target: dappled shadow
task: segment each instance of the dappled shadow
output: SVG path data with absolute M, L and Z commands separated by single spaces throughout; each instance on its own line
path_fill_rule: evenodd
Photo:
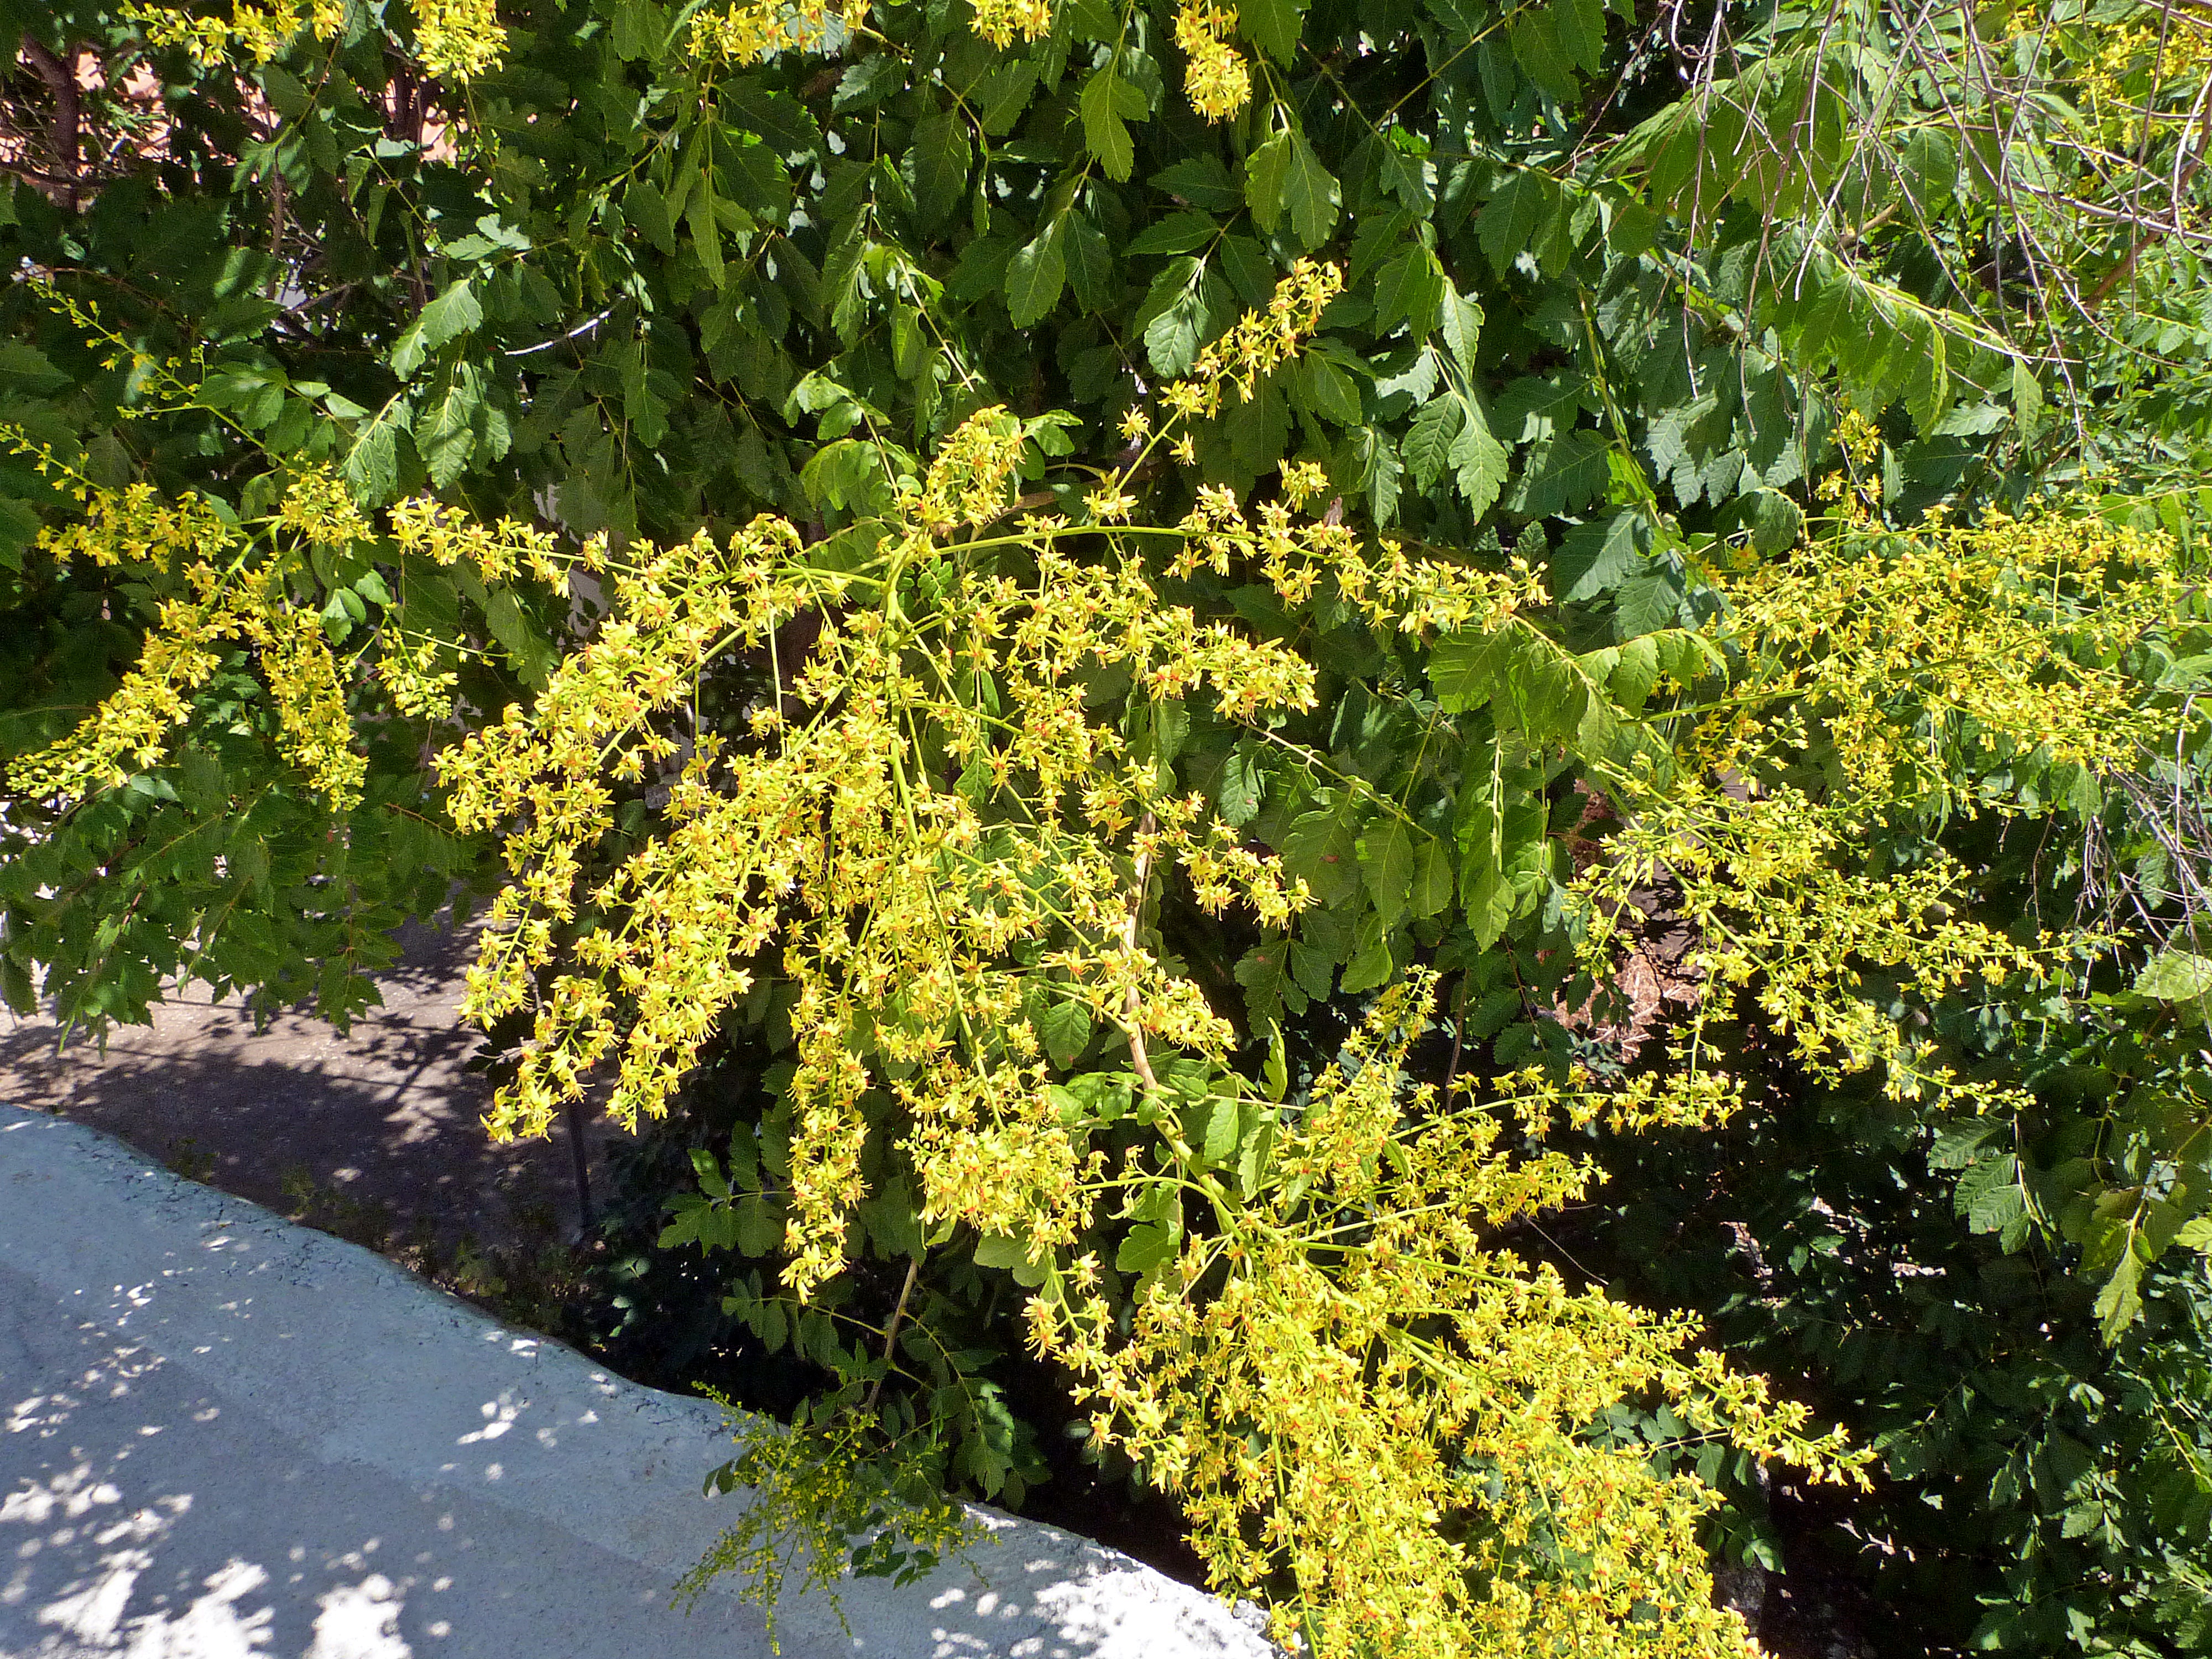
M 731 1449 L 714 1407 L 630 1384 L 555 1342 L 489 1321 L 372 1255 L 170 1177 L 82 1127 L 0 1109 L 0 1652 L 13 1659 L 428 1659 L 435 1655 L 563 1659 L 767 1659 L 763 1618 L 719 1581 L 689 1617 L 669 1606 L 673 1586 L 749 1499 L 743 1492 L 708 1501 L 701 1483 Z M 988 1534 L 967 1559 L 913 1585 L 848 1582 L 840 1614 L 818 1597 L 787 1597 L 778 1633 L 790 1659 L 1264 1659 L 1266 1649 L 1221 1606 L 1095 1545 L 1004 1516 L 983 1516 Z
M 684 1622 L 668 1610 L 665 1576 L 590 1552 L 580 1575 L 578 1540 L 507 1506 L 398 1480 L 364 1462 L 316 1456 L 295 1425 L 267 1417 L 142 1342 L 124 1341 L 94 1321 L 76 1321 L 18 1277 L 0 1268 L 7 1316 L 0 1319 L 0 1650 L 16 1659 L 76 1659 L 109 1653 L 155 1659 L 428 1659 L 428 1656 L 666 1653 Z M 741 1626 L 708 1649 L 736 1656 L 767 1650 Z
M 349 1237 L 385 1229 L 395 1238 L 422 1231 L 447 1243 L 465 1232 L 485 1244 L 507 1244 L 576 1229 L 577 1207 L 567 1146 L 552 1140 L 495 1147 L 479 1121 L 489 1104 L 490 1086 L 467 1066 L 479 1039 L 457 1020 L 462 971 L 473 951 L 474 931 L 404 933 L 404 956 L 380 981 L 385 1006 L 366 1012 L 344 1035 L 301 1010 L 282 1012 L 258 1032 L 251 1012 L 238 1000 L 213 1003 L 199 986 L 155 1011 L 153 1025 L 116 1028 L 103 1047 L 81 1037 L 58 1047 L 61 1031 L 51 1019 L 17 1021 L 0 1030 L 0 1100 L 82 1121 L 122 1139 L 184 1174 L 286 1213 L 301 1213 L 309 1188 L 320 1201 L 310 1216 L 322 1225 L 350 1216 Z

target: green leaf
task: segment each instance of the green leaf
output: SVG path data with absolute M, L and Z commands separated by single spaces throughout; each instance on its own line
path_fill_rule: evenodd
M 1009 260 L 1006 290 L 1011 319 L 1017 328 L 1030 327 L 1048 313 L 1058 301 L 1066 278 L 1061 242 L 1061 222 L 1056 219 Z
M 977 1267 L 1002 1271 L 1013 1270 L 1028 1265 L 1030 1247 L 1026 1241 L 1006 1233 L 988 1233 L 980 1237 L 972 1253 L 972 1259 Z
M 706 1148 L 692 1148 L 690 1153 L 696 1177 L 701 1188 L 711 1199 L 722 1200 L 729 1198 L 731 1189 L 713 1152 Z
M 1389 982 L 1396 970 L 1389 944 L 1389 927 L 1379 913 L 1371 911 L 1364 915 L 1355 933 L 1352 958 L 1340 977 L 1340 989 L 1347 995 L 1376 989 Z
M 721 232 L 714 211 L 714 200 L 710 188 L 702 179 L 701 189 L 693 194 L 686 210 L 686 221 L 691 234 L 693 246 L 710 284 L 718 290 L 725 285 L 726 275 L 720 245 Z
M 483 608 L 489 629 L 528 684 L 542 684 L 560 659 L 550 641 L 526 614 L 512 590 L 503 586 L 490 591 Z
M 1191 253 L 1212 242 L 1219 234 L 1219 224 L 1209 215 L 1193 211 L 1178 211 L 1153 222 L 1122 250 L 1127 256 Z
M 1118 182 L 1128 179 L 1133 166 L 1134 149 L 1125 119 L 1143 117 L 1148 109 L 1144 95 L 1121 77 L 1111 64 L 1094 72 L 1082 89 L 1079 105 L 1086 148 L 1097 158 L 1109 178 Z
M 442 489 L 451 485 L 465 468 L 476 447 L 476 422 L 483 408 L 474 373 L 456 375 L 443 395 L 429 410 L 427 417 L 416 428 L 416 446 L 434 486 Z
M 1425 490 L 1436 483 L 1450 465 L 1453 448 L 1466 419 L 1462 399 L 1448 395 L 1423 405 L 1416 413 L 1403 442 L 1404 462 L 1419 486 Z
M 1414 915 L 1424 919 L 1442 915 L 1451 904 L 1455 886 L 1452 850 L 1443 840 L 1429 836 L 1422 841 L 1413 884 L 1412 903 Z
M 1082 1004 L 1069 999 L 1059 998 L 1048 1000 L 1035 1021 L 1040 1039 L 1056 1066 L 1065 1070 L 1073 1066 L 1090 1044 L 1092 1027 L 1089 1010 Z
M 1245 235 L 1231 234 L 1223 238 L 1214 252 L 1214 262 L 1247 308 L 1264 307 L 1273 294 L 1276 283 L 1275 268 L 1258 243 Z
M 1290 127 L 1276 132 L 1247 160 L 1247 200 L 1261 228 L 1273 234 L 1287 214 L 1292 232 L 1302 246 L 1310 249 L 1326 241 L 1334 230 L 1340 199 L 1338 180 L 1325 168 L 1300 130 Z
M 678 251 L 673 226 L 665 199 L 650 179 L 641 178 L 633 180 L 623 195 L 623 216 L 665 255 L 672 258 Z
M 405 407 L 395 398 L 357 435 L 343 462 L 342 472 L 357 503 L 368 508 L 386 506 L 398 495 L 398 444 L 399 434 L 408 428 L 410 420 Z
M 1302 353 L 1287 377 L 1294 400 L 1298 405 L 1342 427 L 1359 426 L 1364 419 L 1359 393 L 1350 376 L 1319 350 L 1309 350 Z
M 1757 551 L 1770 555 L 1784 553 L 1795 545 L 1802 532 L 1805 516 L 1796 502 L 1777 489 L 1762 489 L 1752 494 L 1747 511 L 1752 545 Z
M 1282 851 L 1283 866 L 1289 873 L 1304 880 L 1323 905 L 1336 906 L 1357 893 L 1360 884 L 1357 841 L 1346 812 L 1348 803 L 1327 799 L 1331 792 L 1323 791 L 1321 798 L 1324 803 L 1295 818 L 1291 825 Z
M 1404 467 L 1395 446 L 1387 434 L 1370 425 L 1364 428 L 1358 434 L 1358 456 L 1367 488 L 1370 515 L 1377 527 L 1389 526 L 1395 520 Z
M 1385 265 L 1375 278 L 1375 314 L 1371 328 L 1377 339 L 1389 336 L 1401 321 L 1408 324 L 1416 337 L 1425 336 L 1435 325 L 1446 286 L 1434 252 L 1417 243 Z
M 1629 508 L 1602 520 L 1579 526 L 1568 532 L 1547 572 L 1554 599 L 1571 603 L 1587 601 L 1614 589 L 1640 566 L 1648 541 L 1648 522 L 1642 508 Z
M 1360 838 L 1358 856 L 1361 869 L 1376 911 L 1386 926 L 1394 925 L 1410 909 L 1418 865 L 1411 833 L 1404 821 L 1392 817 L 1378 823 Z
M 1547 10 L 1556 25 L 1560 46 L 1586 72 L 1595 75 L 1603 69 L 1605 52 L 1605 25 L 1603 0 L 1553 0 Z
M 1338 180 L 1326 167 L 1301 131 L 1291 131 L 1291 154 L 1281 186 L 1281 196 L 1300 241 L 1309 249 L 1318 247 L 1333 235 L 1338 216 L 1340 196 Z
M 1524 7 L 1516 11 L 1510 38 L 1514 58 L 1533 82 L 1553 99 L 1564 103 L 1572 101 L 1580 91 L 1572 55 L 1562 37 L 1558 14 L 1567 9 L 1566 0 L 1554 0 L 1553 4 Z
M 1462 859 L 1459 884 L 1464 913 L 1480 947 L 1491 949 L 1516 917 L 1535 908 L 1548 890 L 1551 865 L 1548 805 L 1526 778 L 1504 766 L 1500 757 L 1486 775 L 1462 787 L 1457 828 Z
M 1243 0 L 1236 9 L 1239 29 L 1245 38 L 1265 51 L 1278 64 L 1289 65 L 1293 60 L 1302 25 L 1302 8 L 1291 0 Z
M 901 167 L 915 202 L 917 222 L 926 232 L 940 224 L 957 204 L 965 191 L 970 164 L 970 150 L 964 122 L 956 118 L 951 111 L 939 108 L 916 123 Z
M 1285 211 L 1284 185 L 1291 161 L 1290 134 L 1286 131 L 1277 131 L 1246 158 L 1246 202 L 1261 229 L 1273 234 Z
M 1301 994 L 1290 977 L 1287 966 L 1288 941 L 1275 935 L 1248 951 L 1235 966 L 1234 976 L 1245 991 L 1247 1013 L 1253 1032 L 1280 1027 L 1289 1000 L 1299 999 Z
M 870 107 L 890 96 L 904 84 L 907 68 L 897 53 L 872 52 L 861 56 L 848 66 L 839 80 L 832 97 L 832 112 L 842 113 L 850 110 Z
M 2134 988 L 2137 994 L 2184 1006 L 2198 1018 L 2212 1024 L 2212 958 L 2177 949 L 2167 949 L 2156 955 L 2138 975 Z
M 2093 1310 L 2100 1322 L 2101 1334 L 2107 1344 L 2114 1343 L 2142 1313 L 2141 1281 L 2145 1264 L 2133 1249 L 2124 1251 L 2096 1298 Z
M 1447 345 L 1463 375 L 1473 378 L 1480 332 L 1485 319 L 1481 307 L 1446 283 L 1441 322 Z
M 36 989 L 31 973 L 12 957 L 0 956 L 0 1000 L 17 1017 L 27 1019 L 34 1016 L 38 1008 Z
M 1181 255 L 1157 279 L 1139 317 L 1150 313 L 1141 330 L 1154 371 L 1170 379 L 1189 373 L 1213 324 L 1197 261 Z
M 1250 822 L 1258 811 L 1265 793 L 1265 779 L 1255 757 L 1241 745 L 1230 755 L 1223 769 L 1218 792 L 1218 807 L 1224 821 L 1239 829 Z
M 970 97 L 971 105 L 981 110 L 981 124 L 985 133 L 996 137 L 1014 131 L 1034 94 L 1037 78 L 1036 65 L 1026 60 L 1002 64 L 976 82 Z
M 628 61 L 657 57 L 666 33 L 666 18 L 654 0 L 622 0 L 614 11 L 611 43 L 617 57 Z
M 1116 1251 L 1115 1267 L 1121 1273 L 1149 1274 L 1175 1255 L 1180 1242 L 1180 1230 L 1171 1231 L 1166 1225 L 1148 1222 L 1133 1227 Z
M 1477 239 L 1497 275 L 1503 277 L 1523 253 L 1540 254 L 1541 246 L 1551 240 L 1564 205 L 1558 183 L 1539 170 L 1530 169 L 1512 174 L 1484 207 L 1477 223 Z
M 1976 1232 L 1998 1231 L 2027 1213 L 2027 1196 L 2020 1179 L 2020 1165 L 2017 1158 L 2008 1153 L 1974 1163 L 1961 1176 L 1954 1196 L 1954 1207 Z
M 472 279 L 465 278 L 445 289 L 427 305 L 394 343 L 390 361 L 393 372 L 403 379 L 410 377 L 428 356 L 450 342 L 477 329 L 483 320 L 483 308 L 474 295 Z
M 1532 518 L 1546 518 L 1577 509 L 1603 492 L 1608 481 L 1607 442 L 1601 434 L 1586 428 L 1557 433 L 1531 447 L 1522 478 L 1507 504 L 1513 511 Z
M 1245 1103 L 1237 1097 L 1221 1097 L 1210 1101 L 1203 1141 L 1200 1149 L 1208 1167 L 1224 1167 L 1235 1157 L 1241 1140 Z
M 1682 596 L 1674 577 L 1662 568 L 1632 576 L 1620 586 L 1614 605 L 1614 630 L 1617 637 L 1626 641 L 1674 627 L 1680 613 Z
M 1506 481 L 1509 463 L 1506 451 L 1495 439 L 1479 411 L 1470 404 L 1462 404 L 1464 422 L 1454 441 L 1448 456 L 1456 472 L 1456 483 L 1473 514 L 1479 516 L 1497 502 Z
M 1087 215 L 1078 211 L 1068 214 L 1062 222 L 1062 249 L 1068 285 L 1078 303 L 1086 313 L 1103 312 L 1119 292 L 1114 280 L 1114 258 L 1106 239 Z
M 1212 213 L 1232 214 L 1247 204 L 1228 171 L 1218 156 L 1207 155 L 1181 161 L 1153 175 L 1149 182 L 1153 187 L 1190 204 L 1192 207 Z

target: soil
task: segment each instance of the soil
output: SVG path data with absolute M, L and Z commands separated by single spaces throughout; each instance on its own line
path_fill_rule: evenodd
M 200 986 L 155 1009 L 151 1025 L 112 1028 L 104 1045 L 78 1035 L 66 1042 L 52 1019 L 9 1019 L 0 1026 L 0 1100 L 70 1118 L 126 1142 L 182 1174 L 276 1211 L 345 1233 L 436 1241 L 448 1249 L 465 1234 L 483 1248 L 514 1248 L 576 1237 L 580 1216 L 566 1138 L 494 1146 L 481 1126 L 491 1089 L 468 1065 L 479 1041 L 457 1018 L 462 971 L 473 952 L 473 930 L 415 927 L 400 935 L 405 954 L 381 984 L 384 1006 L 368 1011 L 343 1035 L 301 1009 L 281 1012 L 260 1032 L 238 1000 L 210 1000 Z

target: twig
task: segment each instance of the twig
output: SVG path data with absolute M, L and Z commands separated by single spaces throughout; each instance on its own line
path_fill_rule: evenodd
M 1160 1086 L 1148 1057 L 1139 1018 L 1141 999 L 1133 984 L 1125 999 L 1128 1043 L 1135 1069 L 1148 1094 L 1158 1094 Z M 1138 852 L 1134 867 L 1134 889 L 1123 929 L 1123 947 L 1132 957 L 1135 954 L 1139 921 L 1144 903 L 1151 861 L 1151 849 L 1148 843 Z M 1148 810 L 1138 823 L 1138 840 L 1145 842 L 1157 831 L 1157 820 Z
M 863 1407 L 863 1411 L 871 1411 L 874 1408 L 892 1362 L 896 1336 L 918 1278 L 921 1257 L 916 1256 L 911 1259 L 898 1300 L 885 1331 L 883 1359 L 886 1369 L 884 1376 L 876 1379 Z
M 1468 990 L 1468 973 L 1463 969 L 1455 1005 L 1452 1048 L 1444 1081 L 1444 1102 L 1449 1107 L 1451 1086 L 1458 1076 L 1462 1061 L 1465 1023 L 1465 1006 Z

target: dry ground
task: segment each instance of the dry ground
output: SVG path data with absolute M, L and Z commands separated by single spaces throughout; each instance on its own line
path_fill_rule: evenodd
M 473 933 L 418 928 L 404 934 L 404 956 L 381 985 L 384 1006 L 366 1012 L 344 1036 L 302 1011 L 285 1012 L 260 1033 L 237 1001 L 210 1002 L 200 986 L 156 1010 L 152 1026 L 114 1028 L 104 1046 L 78 1037 L 60 1048 L 53 1021 L 0 1016 L 0 1101 L 66 1117 L 120 1139 L 195 1179 L 291 1216 L 313 1209 L 321 1225 L 352 1217 L 388 1220 L 394 1238 L 424 1231 L 447 1243 L 466 1233 L 487 1246 L 574 1237 L 579 1217 L 568 1148 L 562 1139 L 495 1146 L 480 1127 L 490 1090 L 465 1066 L 478 1041 L 454 1016 Z

